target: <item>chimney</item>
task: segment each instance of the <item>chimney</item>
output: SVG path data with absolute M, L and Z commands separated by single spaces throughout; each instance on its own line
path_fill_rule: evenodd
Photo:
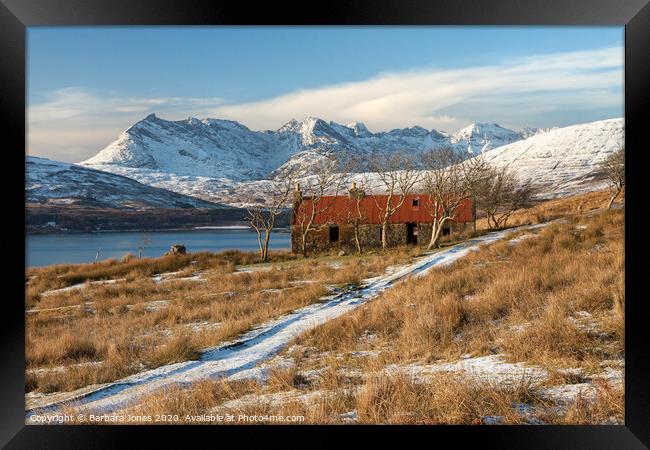
M 302 200 L 302 193 L 299 182 L 295 184 L 294 197 L 294 202 L 301 202 Z
M 365 192 L 361 189 L 357 188 L 356 182 L 353 181 L 351 187 L 349 191 L 349 198 L 362 198 L 365 196 Z

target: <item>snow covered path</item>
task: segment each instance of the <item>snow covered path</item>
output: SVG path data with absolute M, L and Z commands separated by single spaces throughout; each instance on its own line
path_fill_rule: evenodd
M 422 276 L 434 267 L 448 265 L 469 253 L 478 249 L 480 245 L 495 242 L 513 231 L 538 228 L 546 224 L 541 224 L 494 232 L 466 241 L 444 250 L 419 258 L 412 263 L 401 267 L 392 273 L 366 280 L 358 289 L 323 298 L 321 302 L 296 310 L 267 323 L 242 335 L 236 340 L 205 351 L 198 360 L 172 364 L 135 374 L 128 377 L 68 399 L 83 412 L 101 414 L 114 412 L 136 401 L 142 395 L 177 384 L 187 385 L 200 380 L 223 378 L 243 378 L 261 373 L 257 365 L 271 358 L 285 347 L 293 338 L 326 322 L 349 312 L 392 286 L 398 281 L 411 276 Z M 34 414 L 54 413 L 64 403 L 60 401 L 44 407 L 27 411 L 27 416 Z

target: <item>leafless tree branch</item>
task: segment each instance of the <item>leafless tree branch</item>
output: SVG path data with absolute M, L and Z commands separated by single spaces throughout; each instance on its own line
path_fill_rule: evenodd
M 432 217 L 432 231 L 428 249 L 435 247 L 438 243 L 445 224 L 455 218 L 459 208 L 466 199 L 474 197 L 486 173 L 487 164 L 481 155 L 467 160 L 451 147 L 445 147 L 431 150 L 423 154 L 421 158 L 424 171 L 422 175 L 423 190 L 427 195 L 432 206 L 430 213 Z
M 605 160 L 601 163 L 600 168 L 607 178 L 612 196 L 608 202 L 607 209 L 611 209 L 613 202 L 623 190 L 625 186 L 625 148 L 622 147 L 612 154 Z

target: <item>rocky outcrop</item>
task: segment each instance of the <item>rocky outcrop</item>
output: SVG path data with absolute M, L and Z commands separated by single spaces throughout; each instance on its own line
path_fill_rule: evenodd
M 183 255 L 187 254 L 187 251 L 185 246 L 181 244 L 175 244 L 171 245 L 170 250 L 165 254 L 168 255 Z

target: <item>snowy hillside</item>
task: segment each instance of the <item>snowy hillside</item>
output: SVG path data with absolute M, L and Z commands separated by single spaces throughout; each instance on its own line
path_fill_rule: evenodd
M 622 118 L 617 118 L 560 128 L 534 135 L 530 138 L 494 149 L 486 154 L 487 160 L 497 167 L 507 166 L 513 169 L 524 182 L 531 182 L 540 188 L 540 197 L 553 197 L 576 194 L 606 187 L 606 183 L 598 173 L 597 165 L 613 152 L 624 145 L 624 122 Z
M 121 168 L 142 169 L 181 176 L 206 177 L 242 181 L 265 179 L 286 168 L 297 168 L 308 174 L 310 165 L 318 161 L 324 153 L 349 152 L 356 155 L 368 155 L 373 152 L 419 151 L 446 146 L 452 146 L 470 155 L 521 139 L 521 134 L 494 124 L 474 124 L 452 136 L 417 126 L 385 132 L 372 133 L 361 123 L 343 125 L 311 117 L 301 121 L 291 120 L 275 131 L 253 131 L 235 121 L 190 118 L 182 121 L 169 121 L 161 119 L 152 114 L 132 126 L 96 155 L 80 164 L 122 174 Z
M 93 167 L 136 180 L 143 184 L 160 188 L 212 202 L 226 204 L 239 207 L 251 203 L 264 204 L 265 192 L 270 192 L 268 186 L 273 182 L 269 180 L 235 181 L 224 178 L 215 178 L 200 176 L 178 175 L 174 173 L 112 165 L 98 165 Z
M 43 158 L 28 156 L 26 160 L 26 202 L 52 205 L 69 205 L 92 206 L 107 208 L 132 209 L 157 207 L 162 208 L 207 208 L 224 207 L 219 205 L 165 190 L 145 185 L 126 177 L 91 169 L 77 165 L 55 161 Z

